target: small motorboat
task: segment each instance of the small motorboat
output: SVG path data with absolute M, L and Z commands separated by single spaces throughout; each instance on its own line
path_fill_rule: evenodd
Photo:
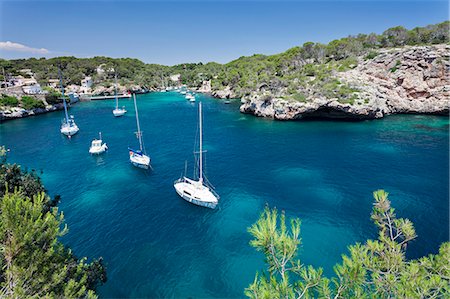
M 99 132 L 99 139 L 94 139 L 91 143 L 91 145 L 89 151 L 90 154 L 97 154 L 97 155 L 105 152 L 108 148 L 106 143 L 103 143 L 101 135 L 101 132 Z

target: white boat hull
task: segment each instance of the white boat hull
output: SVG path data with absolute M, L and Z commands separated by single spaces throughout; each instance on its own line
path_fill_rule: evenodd
M 215 209 L 218 203 L 218 196 L 216 195 L 207 187 L 198 182 L 185 178 L 178 180 L 174 183 L 174 187 L 178 195 L 186 201 L 199 206 Z
M 60 130 L 60 132 L 64 135 L 68 136 L 72 136 L 76 134 L 79 130 L 79 128 L 75 125 L 69 126 L 65 126 L 63 125 Z
M 101 145 L 103 146 L 97 147 L 92 147 L 89 149 L 89 153 L 95 155 L 97 155 L 105 152 L 108 148 L 106 144 Z
M 150 165 L 150 157 L 146 156 L 148 155 L 141 154 L 143 155 L 130 154 L 130 163 L 136 167 L 145 169 L 149 169 Z
M 115 109 L 113 110 L 113 114 L 115 117 L 119 117 L 124 115 L 127 111 L 124 109 Z

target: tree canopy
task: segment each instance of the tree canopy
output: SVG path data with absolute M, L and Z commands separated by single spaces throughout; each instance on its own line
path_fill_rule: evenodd
M 64 221 L 63 213 L 59 212 L 56 206 L 57 200 L 51 200 L 49 196 L 45 194 L 45 190 L 36 172 L 22 171 L 19 165 L 6 163 L 6 151 L 4 147 L 0 147 L 0 213 L 0 267 L 0 298 L 96 298 L 95 290 L 98 284 L 106 282 L 106 273 L 102 258 L 88 263 L 86 258 L 78 259 L 69 248 L 65 247 L 58 239 L 69 231 Z
M 261 273 L 257 273 L 254 282 L 246 289 L 245 294 L 250 298 L 397 298 L 448 298 L 450 294 L 450 243 L 446 242 L 441 245 L 438 254 L 426 256 L 415 260 L 406 260 L 405 253 L 408 243 L 417 237 L 411 220 L 396 217 L 395 211 L 388 198 L 388 193 L 382 190 L 376 190 L 374 194 L 374 204 L 371 218 L 379 230 L 378 240 L 369 240 L 364 244 L 357 243 L 348 247 L 349 253 L 342 256 L 342 262 L 334 266 L 335 277 L 330 278 L 324 277 L 322 269 L 303 265 L 298 257 L 298 248 L 301 243 L 300 234 L 300 219 L 291 219 L 288 227 L 283 211 L 280 215 L 277 210 L 266 208 L 260 218 L 249 230 L 250 234 L 254 237 L 250 244 L 264 254 L 267 266 L 267 270 Z
M 292 48 L 283 53 L 268 56 L 259 54 L 247 57 L 241 57 L 226 64 L 211 62 L 205 64 L 201 63 L 185 63 L 172 66 L 167 66 L 155 64 L 147 64 L 137 59 L 129 58 L 112 58 L 100 56 L 89 58 L 59 57 L 47 59 L 39 58 L 8 60 L 0 59 L 0 67 L 4 68 L 7 74 L 19 75 L 21 69 L 31 69 L 39 82 L 45 85 L 48 79 L 58 79 L 58 68 L 63 69 L 65 84 L 80 84 L 81 79 L 85 76 L 91 76 L 95 84 L 112 83 L 115 71 L 122 85 L 129 86 L 136 84 L 149 88 L 161 88 L 172 84 L 169 76 L 175 74 L 181 74 L 181 83 L 194 87 L 200 86 L 204 80 L 212 80 L 213 89 L 217 90 L 229 86 L 237 96 L 243 96 L 256 89 L 262 84 L 275 88 L 281 85 L 298 84 L 292 82 L 293 78 L 300 82 L 305 73 L 302 69 L 310 63 L 321 64 L 333 62 L 328 66 L 339 68 L 339 61 L 369 53 L 381 48 L 411 45 L 449 43 L 449 20 L 438 24 L 408 30 L 401 26 L 390 28 L 379 35 L 372 33 L 346 37 L 332 41 L 326 44 L 307 42 L 302 46 Z

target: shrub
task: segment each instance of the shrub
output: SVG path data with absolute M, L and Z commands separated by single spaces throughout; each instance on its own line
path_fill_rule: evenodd
M 397 60 L 395 66 L 390 69 L 390 72 L 395 72 L 401 64 L 400 60 Z
M 43 102 L 34 98 L 30 96 L 23 96 L 21 99 L 21 105 L 23 109 L 29 110 L 37 108 L 45 108 L 45 106 Z
M 61 98 L 60 100 L 61 94 L 57 92 L 53 92 L 45 95 L 45 99 L 48 104 L 53 105 L 58 103 L 62 103 L 62 102 Z
M 291 98 L 296 101 L 302 102 L 306 102 L 307 100 L 306 96 L 302 93 L 296 92 L 292 94 L 291 94 L 290 98 Z
M 369 60 L 375 58 L 377 55 L 378 57 L 378 52 L 374 51 L 370 51 L 365 57 L 365 60 Z
M 12 96 L 2 95 L 2 97 L 0 99 L 0 106 L 6 106 L 13 107 L 18 106 L 19 101 L 18 100 L 16 97 Z
M 338 68 L 338 71 L 346 71 L 354 68 L 358 65 L 358 61 L 357 58 L 353 57 L 349 57 L 349 58 L 344 59 L 340 61 L 340 64 Z

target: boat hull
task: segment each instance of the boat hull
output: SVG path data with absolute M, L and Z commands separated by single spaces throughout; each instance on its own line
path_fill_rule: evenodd
M 77 126 L 73 126 L 71 127 L 62 127 L 60 131 L 63 135 L 68 136 L 72 136 L 76 134 L 77 132 L 78 134 L 79 128 Z
M 113 112 L 113 114 L 115 117 L 119 117 L 124 115 L 127 111 L 123 109 L 114 109 Z
M 136 162 L 130 160 L 130 162 L 133 166 L 144 169 L 149 169 L 150 165 L 148 164 L 144 164 Z
M 177 194 L 186 201 L 196 205 L 198 206 L 207 207 L 205 208 L 215 209 L 217 205 L 217 203 L 210 203 L 199 201 L 195 199 L 189 197 L 183 194 L 177 190 L 176 189 Z
M 129 149 L 129 153 L 130 157 L 129 156 L 130 162 L 131 164 L 136 167 L 144 169 L 149 169 L 150 167 L 151 160 L 150 157 L 144 154 L 139 151 L 134 151 L 136 150 Z
M 189 179 L 181 179 L 174 182 L 174 187 L 178 195 L 186 201 L 193 204 L 211 209 L 215 209 L 218 204 L 218 199 L 209 189 L 205 187 L 201 187 L 201 191 L 196 190 L 192 188 L 192 184 Z
M 89 150 L 89 153 L 94 155 L 98 155 L 104 153 L 108 148 L 106 144 L 104 144 L 100 147 L 93 147 L 95 148 L 91 147 Z

